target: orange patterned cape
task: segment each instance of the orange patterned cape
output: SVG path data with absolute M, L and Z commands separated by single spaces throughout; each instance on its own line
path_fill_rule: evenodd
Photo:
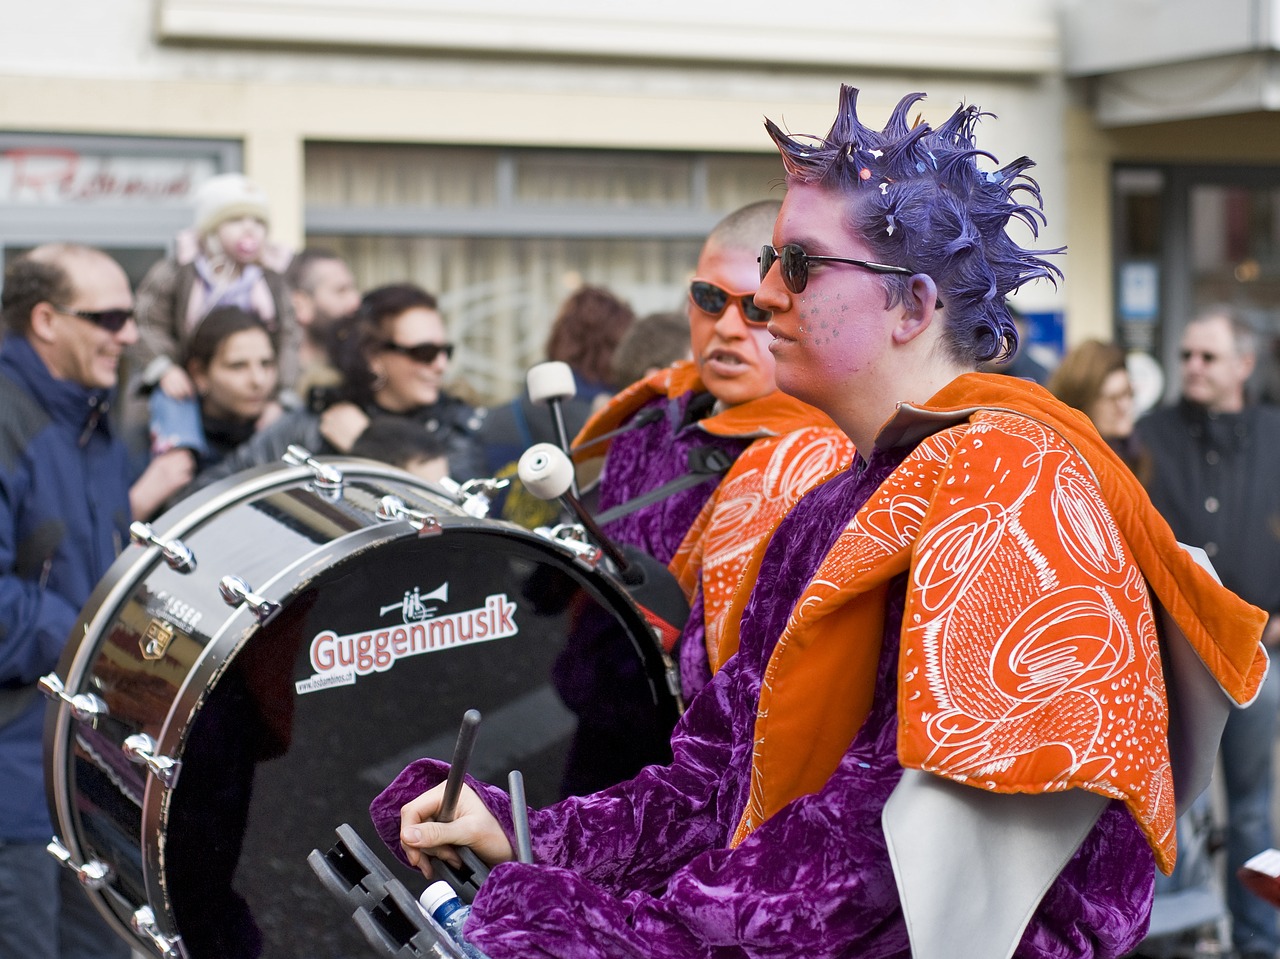
M 766 669 L 760 697 L 750 796 L 734 842 L 794 798 L 820 789 L 847 749 L 870 708 L 889 580 L 909 572 L 899 665 L 899 757 L 902 764 L 993 791 L 1035 793 L 1079 788 L 1124 801 L 1143 830 L 1163 870 L 1171 870 L 1176 854 L 1166 701 L 1151 597 L 1161 603 L 1225 692 L 1240 704 L 1253 698 L 1266 672 L 1266 655 L 1257 642 L 1267 615 L 1223 588 L 1182 549 L 1141 488 L 1084 418 L 1035 385 L 1009 377 L 974 374 L 958 378 L 922 408 L 902 407 L 876 440 L 885 447 L 927 435 L 848 524 L 796 605 Z M 736 650 L 742 602 L 759 569 L 763 548 L 754 553 L 726 625 L 722 647 Z
M 705 641 L 711 673 L 717 671 L 725 659 L 719 648 L 729 607 L 750 556 L 803 493 L 850 463 L 854 450 L 847 436 L 833 425 L 802 425 L 782 436 L 757 439 L 739 456 L 690 528 L 669 566 L 691 601 L 699 584 L 703 594 Z

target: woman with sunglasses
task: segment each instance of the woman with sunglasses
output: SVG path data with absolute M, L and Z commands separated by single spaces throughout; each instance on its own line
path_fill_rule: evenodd
M 451 476 L 460 481 L 484 475 L 483 449 L 477 434 L 484 413 L 445 391 L 443 385 L 453 351 L 433 295 L 410 283 L 396 283 L 369 290 L 356 313 L 337 322 L 330 332 L 329 353 L 342 381 L 335 388 L 314 392 L 306 408 L 286 414 L 216 466 L 199 474 L 194 486 L 198 488 L 247 468 L 279 461 L 290 445 L 300 445 L 315 454 L 346 454 L 373 419 L 396 416 L 416 423 L 445 443 Z

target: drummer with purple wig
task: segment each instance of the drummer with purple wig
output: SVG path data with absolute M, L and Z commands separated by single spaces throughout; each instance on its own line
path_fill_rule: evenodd
M 502 790 L 469 780 L 453 822 L 436 823 L 446 768 L 428 759 L 410 766 L 372 805 L 373 820 L 391 849 L 415 867 L 465 844 L 494 866 L 465 927 L 466 938 L 493 958 L 528 957 L 1044 957 L 1124 956 L 1146 932 L 1155 870 L 1173 867 L 1176 811 L 1204 787 L 1226 710 L 1255 696 L 1267 661 L 1257 642 L 1265 616 L 1227 592 L 1175 540 L 1133 479 L 1086 421 L 1033 383 L 974 372 L 1018 345 L 1004 298 L 1026 282 L 1059 276 L 1046 251 L 1024 250 L 1005 230 L 1013 222 L 1033 234 L 1044 218 L 1026 157 L 1002 166 L 973 143 L 981 112 L 963 105 L 936 129 L 913 115 L 921 96 L 904 97 L 880 131 L 859 121 L 856 89 L 842 88 L 837 119 L 826 137 L 798 138 L 767 124 L 787 169 L 787 196 L 760 261 L 759 307 L 768 311 L 778 386 L 829 414 L 859 450 L 853 464 L 804 496 L 750 560 L 722 641 L 735 651 L 695 700 L 672 736 L 673 762 L 603 791 L 530 813 L 534 863 L 512 863 L 512 811 Z

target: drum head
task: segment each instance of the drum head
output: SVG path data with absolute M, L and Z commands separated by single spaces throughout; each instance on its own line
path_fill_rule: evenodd
M 127 682 L 141 675 L 146 623 L 135 615 L 115 618 L 107 641 L 88 651 L 83 685 L 111 692 L 113 720 L 91 729 L 71 723 L 66 774 L 74 832 L 82 855 L 110 863 L 114 880 L 101 901 L 126 926 L 137 904 L 150 903 L 162 931 L 177 936 L 190 959 L 318 959 L 374 955 L 344 908 L 322 887 L 305 860 L 312 849 L 329 847 L 336 825 L 349 822 L 374 849 L 382 849 L 369 823 L 368 804 L 406 764 L 421 757 L 450 759 L 463 713 L 473 707 L 483 715 L 470 770 L 478 779 L 505 785 L 509 770 L 522 770 L 530 805 L 539 806 L 624 779 L 648 763 L 667 761 L 677 706 L 665 688 L 661 658 L 638 611 L 611 581 L 572 560 L 559 546 L 506 524 L 451 517 L 436 534 L 335 541 L 300 559 L 282 557 L 279 580 L 260 591 L 279 599 L 279 610 L 261 627 L 242 610 L 213 638 L 172 704 L 158 747 L 182 763 L 172 788 L 120 757 L 116 744 L 134 727 L 127 713 L 155 715 L 161 704 L 140 702 L 148 684 Z M 413 892 L 426 880 L 392 862 L 389 852 L 384 858 Z

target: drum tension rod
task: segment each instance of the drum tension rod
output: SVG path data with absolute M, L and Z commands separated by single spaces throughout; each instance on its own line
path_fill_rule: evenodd
M 79 881 L 84 888 L 91 890 L 98 890 L 107 884 L 111 877 L 111 868 L 106 864 L 97 860 L 91 860 L 83 864 L 77 863 L 72 859 L 70 852 L 56 836 L 47 845 L 47 851 L 63 865 L 75 872 Z
M 225 602 L 230 606 L 247 605 L 254 614 L 259 624 L 263 624 L 280 608 L 277 604 L 255 593 L 245 580 L 236 576 L 228 575 L 219 580 L 219 592 Z
M 399 498 L 393 495 L 384 495 L 380 500 L 374 516 L 381 521 L 388 522 L 403 519 L 423 535 L 442 533 L 442 526 L 437 516 L 427 512 L 410 508 Z
M 306 448 L 296 445 L 290 445 L 282 458 L 290 465 L 307 467 L 313 474 L 313 489 L 331 499 L 339 499 L 342 495 L 345 483 L 345 478 L 343 472 L 331 465 L 320 462 Z
M 122 751 L 131 762 L 144 766 L 168 788 L 174 788 L 182 765 L 181 761 L 158 753 L 156 740 L 144 733 L 136 733 L 126 738 L 122 745 Z
M 160 952 L 162 956 L 179 958 L 181 954 L 177 948 L 178 938 L 165 935 L 161 933 L 153 910 L 148 906 L 143 906 L 134 912 L 130 919 L 130 926 L 135 933 L 149 940 Z
M 93 693 L 81 693 L 74 695 L 67 695 L 63 682 L 55 673 L 50 673 L 40 678 L 37 684 L 39 689 L 46 697 L 69 707 L 75 719 L 81 722 L 92 723 L 96 718 L 108 715 L 109 709 L 105 701 Z
M 184 574 L 193 572 L 196 568 L 196 561 L 193 553 L 180 539 L 162 540 L 157 538 L 152 527 L 148 524 L 140 521 L 130 524 L 130 538 L 133 543 L 140 546 L 154 546 L 159 548 L 166 563 L 171 568 Z

